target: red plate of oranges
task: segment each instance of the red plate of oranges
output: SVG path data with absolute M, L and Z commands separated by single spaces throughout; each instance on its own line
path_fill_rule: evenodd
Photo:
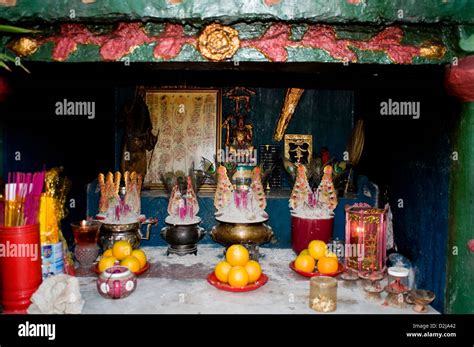
M 225 260 L 219 262 L 215 267 L 214 271 L 207 276 L 207 281 L 212 285 L 218 289 L 231 292 L 245 292 L 255 290 L 267 283 L 268 278 L 262 271 L 260 264 L 255 260 L 250 260 L 250 256 L 248 250 L 242 245 L 236 244 L 229 247 L 226 251 Z
M 218 289 L 225 291 L 234 292 L 246 292 L 255 290 L 265 285 L 268 281 L 268 276 L 262 273 L 259 279 L 252 283 L 247 284 L 246 286 L 238 287 L 234 287 L 227 283 L 221 282 L 218 280 L 214 272 L 213 272 L 208 275 L 207 279 L 208 283 L 209 283 Z
M 331 252 L 325 242 L 318 240 L 312 240 L 308 245 L 307 249 L 302 250 L 293 262 L 291 262 L 289 266 L 292 270 L 305 277 L 324 276 L 329 276 L 333 277 L 338 275 L 344 271 L 344 266 L 338 262 L 338 259 L 335 253 Z
M 295 267 L 295 263 L 293 260 L 289 265 L 290 269 L 291 269 L 297 273 L 305 277 L 326 276 L 334 277 L 344 272 L 344 266 L 340 263 L 338 263 L 338 267 L 336 271 L 335 272 L 327 273 L 320 273 L 319 271 L 307 272 L 299 270 Z
M 139 276 L 148 271 L 151 265 L 148 261 L 147 261 L 145 265 L 137 271 L 133 272 L 136 276 Z M 93 265 L 92 269 L 95 273 L 100 275 L 101 273 L 98 266 L 98 263 L 97 263 Z M 119 263 L 116 264 L 119 265 Z

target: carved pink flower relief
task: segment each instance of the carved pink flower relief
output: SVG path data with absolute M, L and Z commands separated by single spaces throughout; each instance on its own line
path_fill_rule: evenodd
M 17 0 L 0 0 L 0 6 L 16 6 L 16 4 Z
M 473 239 L 468 242 L 468 246 L 472 253 L 473 251 L 474 253 L 474 239 Z
M 272 6 L 280 3 L 283 0 L 264 0 L 265 5 L 270 6 Z

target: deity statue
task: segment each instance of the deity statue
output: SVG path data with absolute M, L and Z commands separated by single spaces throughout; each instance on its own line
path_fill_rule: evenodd
M 223 124 L 223 128 L 226 129 L 226 140 L 225 145 L 230 147 L 231 151 L 244 150 L 252 151 L 254 147 L 253 147 L 252 143 L 253 137 L 253 127 L 250 123 L 246 123 L 243 115 L 239 115 L 236 124 L 232 124 L 232 121 L 235 120 L 235 115 L 230 115 Z
M 158 138 L 152 132 L 153 128 L 148 107 L 145 101 L 146 91 L 144 87 L 140 87 L 136 89 L 135 97 L 131 100 L 127 101 L 119 117 L 121 124 L 124 128 L 121 169 L 123 172 L 128 171 L 133 171 L 145 178 L 148 167 L 147 158 L 147 151 L 154 151 Z

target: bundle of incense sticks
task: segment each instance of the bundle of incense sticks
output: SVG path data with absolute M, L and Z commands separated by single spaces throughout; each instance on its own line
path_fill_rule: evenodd
M 4 217 L 3 224 L 6 226 L 18 226 L 38 223 L 40 199 L 44 184 L 45 172 L 28 173 L 24 173 L 18 172 L 8 173 L 8 182 L 5 187 L 5 196 L 4 209 L 3 213 Z

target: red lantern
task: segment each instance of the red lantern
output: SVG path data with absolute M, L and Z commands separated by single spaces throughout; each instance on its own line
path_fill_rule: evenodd
M 357 271 L 361 274 L 365 274 L 375 272 L 382 272 L 385 270 L 386 256 L 386 245 L 387 209 L 382 209 L 374 208 L 367 204 L 356 204 L 346 207 L 346 232 L 345 263 L 346 267 Z

